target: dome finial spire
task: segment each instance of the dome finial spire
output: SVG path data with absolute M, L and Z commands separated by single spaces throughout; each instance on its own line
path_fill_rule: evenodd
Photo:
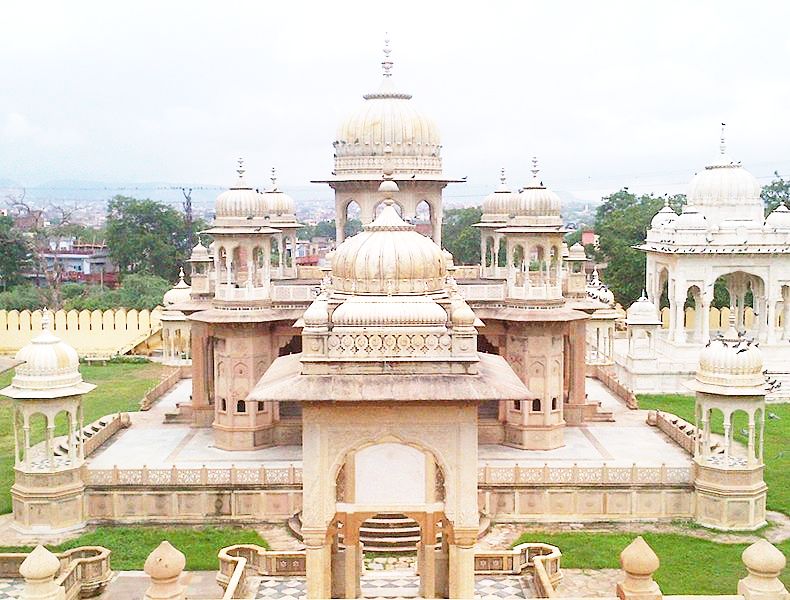
M 184 281 L 185 275 L 184 270 L 182 265 L 179 270 L 179 283 L 185 283 Z
M 720 152 L 721 156 L 726 154 L 726 150 L 725 133 L 726 124 L 722 122 L 721 125 L 720 148 Z
M 50 315 L 50 311 L 46 308 L 42 312 L 42 316 L 41 327 L 43 332 L 49 332 L 51 323 Z
M 503 166 L 500 170 L 500 182 L 502 186 L 505 186 L 506 184 L 505 168 Z
M 273 166 L 271 169 L 271 175 L 270 179 L 272 183 L 272 191 L 277 191 L 277 183 L 276 168 Z
M 384 48 L 383 47 L 384 56 L 384 60 L 382 61 L 383 75 L 385 77 L 391 77 L 391 72 L 393 65 L 393 63 L 390 57 L 391 52 L 389 36 L 388 33 L 385 33 Z
M 533 180 L 537 181 L 538 177 L 538 174 L 540 171 L 538 164 L 538 160 L 536 156 L 533 156 L 532 161 L 532 166 L 531 171 L 533 175 Z
M 240 157 L 240 158 L 237 159 L 238 166 L 236 170 L 238 174 L 240 180 L 242 180 L 245 172 L 244 165 L 244 159 Z

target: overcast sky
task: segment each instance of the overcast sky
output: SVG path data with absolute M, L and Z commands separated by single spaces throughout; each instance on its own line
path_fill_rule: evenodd
M 726 122 L 729 153 L 765 182 L 774 170 L 790 176 L 790 2 L 605 2 L 600 0 L 573 2 L 372 2 L 143 2 L 4 2 L 0 18 L 0 178 L 30 185 L 57 179 L 224 184 L 231 180 L 236 156 L 246 157 L 251 181 L 262 186 L 271 164 L 279 167 L 281 187 L 304 191 L 332 169 L 332 144 L 338 122 L 379 85 L 384 33 L 390 32 L 396 86 L 413 94 L 413 103 L 437 121 L 442 135 L 445 173 L 469 178 L 469 186 L 453 186 L 446 195 L 459 198 L 493 186 L 500 166 L 507 168 L 514 188 L 527 182 L 530 156 L 539 156 L 547 186 L 592 199 L 623 186 L 659 192 L 678 190 L 717 153 L 720 122 Z

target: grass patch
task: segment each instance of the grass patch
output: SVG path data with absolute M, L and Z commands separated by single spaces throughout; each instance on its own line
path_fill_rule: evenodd
M 790 451 L 787 444 L 790 439 L 790 403 L 766 405 L 766 413 L 772 413 L 780 418 L 774 419 L 766 417 L 765 426 L 764 456 L 765 468 L 764 478 L 768 488 L 767 505 L 769 509 L 790 515 Z M 640 394 L 638 398 L 641 409 L 652 410 L 660 410 L 675 414 L 693 424 L 695 400 L 693 396 L 666 394 L 662 395 Z M 744 444 L 748 444 L 748 437 L 740 432 L 748 427 L 748 417 L 742 412 L 737 412 L 734 419 L 734 439 Z M 712 426 L 714 432 L 723 434 L 723 417 L 719 411 L 715 411 Z
M 53 552 L 60 552 L 74 547 L 98 545 L 112 550 L 111 566 L 112 570 L 141 570 L 148 555 L 165 539 L 186 555 L 186 570 L 218 570 L 217 554 L 220 548 L 235 544 L 256 544 L 268 549 L 268 543 L 255 531 L 247 528 L 225 527 L 151 527 L 145 526 L 129 527 L 119 526 L 117 527 L 101 527 L 62 544 L 46 546 Z M 0 552 L 15 552 L 30 551 L 33 547 L 0 547 Z
M 738 580 L 746 576 L 746 570 L 741 560 L 741 553 L 750 544 L 722 544 L 703 539 L 675 534 L 646 533 L 642 536 L 660 558 L 660 566 L 654 577 L 665 595 L 705 595 L 736 594 Z M 522 534 L 515 544 L 538 541 L 558 546 L 562 553 L 561 567 L 565 568 L 586 569 L 620 568 L 619 556 L 623 549 L 635 538 L 637 534 L 619 533 L 595 533 L 577 532 L 549 533 L 530 531 Z M 778 546 L 787 557 L 790 552 L 790 541 Z M 790 584 L 790 574 L 786 570 L 782 579 L 785 585 Z
M 117 412 L 129 412 L 139 410 L 139 402 L 147 391 L 154 387 L 162 378 L 167 369 L 160 364 L 152 363 L 135 364 L 121 363 L 122 364 L 92 365 L 81 365 L 80 370 L 85 380 L 97 385 L 96 389 L 86 395 L 83 399 L 84 420 L 86 425 L 91 422 L 105 415 Z M 13 482 L 13 431 L 11 419 L 11 401 L 7 399 L 0 399 L 0 514 L 11 512 L 10 488 Z M 43 420 L 35 421 L 30 435 L 34 443 L 44 438 Z M 0 375 L 0 389 L 10 384 L 12 375 L 11 371 Z M 63 435 L 67 433 L 65 420 L 56 422 L 56 435 Z

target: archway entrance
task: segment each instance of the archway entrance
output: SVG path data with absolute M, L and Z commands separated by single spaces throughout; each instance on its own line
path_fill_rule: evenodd
M 393 440 L 373 444 L 348 452 L 336 478 L 336 512 L 326 540 L 332 547 L 331 574 L 333 596 L 343 598 L 377 597 L 388 595 L 436 598 L 447 597 L 449 545 L 452 527 L 444 512 L 444 475 L 433 454 L 416 446 Z M 416 563 L 406 578 L 414 584 L 384 590 L 379 588 L 365 589 L 362 583 L 365 553 L 391 553 L 393 543 L 403 549 L 412 549 L 416 555 Z M 392 536 L 389 530 L 400 526 L 405 536 Z

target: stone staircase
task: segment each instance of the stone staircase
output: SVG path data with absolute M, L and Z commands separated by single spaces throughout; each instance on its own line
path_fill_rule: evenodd
M 84 444 L 109 425 L 116 415 L 112 414 L 103 417 L 91 423 L 83 428 L 80 433 L 81 439 Z M 67 436 L 62 436 L 56 439 L 54 451 L 55 456 L 68 456 L 67 440 Z
M 364 547 L 365 552 L 375 552 L 392 554 L 409 553 L 416 553 L 416 545 L 420 540 L 420 527 L 414 520 L 402 514 L 394 513 L 381 513 L 367 520 L 360 526 L 360 540 Z M 298 539 L 302 540 L 301 527 L 301 511 L 292 516 L 287 523 L 289 529 Z M 481 515 L 479 537 L 485 535 L 490 528 L 491 523 L 489 518 Z M 438 530 L 435 543 L 441 543 L 441 529 Z M 342 545 L 342 531 L 339 537 Z

